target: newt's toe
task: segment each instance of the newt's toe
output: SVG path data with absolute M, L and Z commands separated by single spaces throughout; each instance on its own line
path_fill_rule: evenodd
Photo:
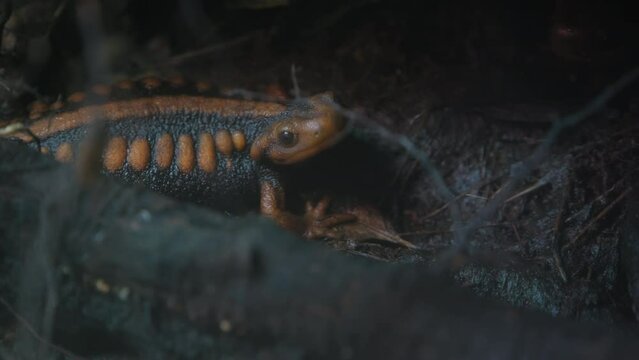
M 346 212 L 336 214 L 326 215 L 330 202 L 328 198 L 324 197 L 315 205 L 307 202 L 305 215 L 306 229 L 304 233 L 305 237 L 310 239 L 327 238 L 333 240 L 346 240 L 358 242 L 365 242 L 374 241 L 387 243 L 407 248 L 416 249 L 415 245 L 401 238 L 392 228 L 379 212 L 370 207 L 364 206 L 357 206 L 346 209 Z
M 325 238 L 340 238 L 341 236 L 337 227 L 344 224 L 353 222 L 357 220 L 356 216 L 352 214 L 338 214 L 326 215 L 330 202 L 330 197 L 323 197 L 317 204 L 313 205 L 310 201 L 306 203 L 306 212 L 304 217 L 306 224 L 306 229 L 304 233 L 305 237 L 310 239 Z

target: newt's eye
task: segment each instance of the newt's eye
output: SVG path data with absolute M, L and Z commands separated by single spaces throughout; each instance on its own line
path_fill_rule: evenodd
M 283 146 L 288 148 L 292 147 L 296 145 L 298 140 L 297 135 L 293 132 L 289 130 L 283 130 L 279 133 L 278 138 L 278 140 L 279 144 Z

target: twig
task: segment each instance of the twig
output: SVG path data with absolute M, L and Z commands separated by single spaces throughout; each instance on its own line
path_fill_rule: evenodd
M 105 34 L 102 22 L 102 3 L 96 0 L 86 0 L 75 2 L 75 10 L 76 20 L 82 40 L 84 62 L 86 67 L 88 83 L 95 83 L 105 79 L 109 73 L 109 69 L 107 60 L 108 56 L 105 47 L 101 45 L 106 43 L 105 38 Z
M 454 199 L 457 200 L 466 195 L 469 195 L 469 192 L 472 191 L 478 190 L 492 183 L 500 178 L 505 175 L 501 174 L 503 175 L 498 175 L 491 178 L 486 181 L 481 182 L 472 187 L 462 194 L 457 195 Z M 426 219 L 430 218 L 438 214 L 449 206 L 449 203 L 445 203 L 445 204 L 426 215 L 425 218 Z
M 606 88 L 581 110 L 560 119 L 556 121 L 541 143 L 530 156 L 523 161 L 523 165 L 518 172 L 514 173 L 506 184 L 502 187 L 502 191 L 494 197 L 460 230 L 458 247 L 464 247 L 467 240 L 472 233 L 485 221 L 492 217 L 509 197 L 516 187 L 518 183 L 530 175 L 531 172 L 539 166 L 546 157 L 550 149 L 562 131 L 567 128 L 576 125 L 602 109 L 609 100 L 625 87 L 634 81 L 639 77 L 639 68 L 636 68 L 625 74 L 618 80 Z
M 576 244 L 591 227 L 600 220 L 608 214 L 614 207 L 616 205 L 622 200 L 631 192 L 633 188 L 629 187 L 616 198 L 591 220 L 571 241 L 563 246 L 562 251 Z
M 428 219 L 438 214 L 447 208 L 450 204 L 450 202 L 448 202 L 438 208 L 427 214 L 424 218 L 424 219 Z M 461 193 L 463 194 L 459 194 L 453 199 L 456 201 L 463 197 L 467 197 L 475 199 L 484 200 L 488 200 L 488 198 L 483 196 L 475 195 L 468 193 Z
M 233 47 L 244 43 L 256 37 L 256 35 L 261 31 L 256 31 L 235 38 L 229 41 L 215 44 L 200 49 L 175 56 L 169 59 L 167 63 L 170 65 L 179 65 L 179 64 L 197 57 L 207 55 L 228 49 L 229 47 Z
M 372 254 L 367 252 L 363 252 L 351 249 L 348 249 L 347 252 L 348 253 L 359 256 L 371 259 L 377 261 L 389 263 L 390 262 L 389 260 Z
M 483 200 L 488 200 L 488 198 L 484 196 L 476 195 L 468 193 L 466 193 L 461 196 L 470 198 L 474 199 Z
M 572 172 L 568 176 L 568 180 L 563 191 L 562 201 L 555 221 L 552 241 L 551 243 L 551 247 L 554 263 L 558 271 L 563 282 L 567 284 L 568 280 L 565 270 L 562 265 L 562 260 L 559 251 L 559 243 L 561 239 L 563 231 L 563 226 L 565 222 L 565 215 L 572 186 Z
M 518 198 L 528 194 L 542 187 L 547 184 L 547 182 L 537 181 L 536 183 L 519 192 L 507 199 L 504 203 L 507 203 L 517 199 Z
M 403 148 L 406 152 L 417 160 L 433 182 L 437 192 L 443 200 L 449 204 L 452 222 L 452 230 L 456 242 L 461 241 L 458 235 L 461 228 L 461 210 L 457 201 L 457 196 L 447 185 L 441 174 L 431 161 L 428 155 L 422 150 L 418 148 L 409 138 L 404 135 L 396 134 L 383 127 L 372 122 L 364 115 L 358 112 L 341 107 L 338 103 L 332 103 L 333 107 L 341 114 L 350 120 L 356 122 L 363 123 L 367 126 L 373 128 L 379 136 L 393 144 L 396 144 Z
M 416 245 L 398 236 L 369 225 L 367 224 L 363 224 L 365 228 L 373 234 L 377 236 L 377 239 L 386 242 L 404 247 L 412 250 L 419 249 Z
M 285 103 L 282 99 L 276 96 L 266 94 L 239 88 L 232 88 L 234 89 L 222 90 L 222 94 L 232 97 L 239 97 L 246 100 L 262 101 L 266 102 Z
M 398 235 L 403 236 L 424 235 L 437 235 L 451 233 L 451 229 L 441 229 L 437 230 L 420 230 L 416 231 L 399 233 Z
M 566 219 L 565 222 L 569 222 L 571 221 L 578 216 L 581 212 L 585 211 L 587 207 L 591 207 L 594 203 L 599 202 L 603 203 L 603 202 L 607 196 L 626 180 L 625 176 L 618 180 L 618 181 L 602 194 L 590 202 L 586 205 L 582 207 L 582 209 L 578 211 Z
M 405 232 L 399 233 L 397 234 L 401 236 L 422 235 L 434 235 L 450 233 L 453 231 L 449 229 L 440 229 L 438 230 L 421 230 L 409 232 Z M 485 224 L 480 227 L 481 228 L 500 227 L 507 227 L 510 225 L 507 223 L 495 223 L 491 224 Z
M 424 219 L 428 219 L 433 217 L 437 215 L 443 211 L 444 210 L 448 208 L 453 201 L 457 201 L 466 195 L 466 193 L 462 193 L 464 194 L 459 194 L 451 201 L 447 202 L 443 205 L 424 216 Z
M 517 238 L 518 243 L 522 244 L 521 243 L 523 242 L 518 230 L 518 229 L 515 223 L 511 223 L 511 226 L 516 238 Z
M 20 90 L 24 93 L 30 94 L 34 96 L 38 99 L 41 99 L 42 97 L 35 88 L 32 87 L 22 81 L 12 81 L 8 82 L 0 77 L 0 85 L 6 90 L 13 95 L 19 94 Z
M 6 91 L 11 92 L 12 92 L 12 90 L 1 78 L 0 80 L 0 86 L 4 88 Z
M 54 20 L 57 20 L 63 13 L 69 1 L 70 0 L 63 0 L 59 5 L 54 12 L 53 16 Z M 53 24 L 49 30 L 50 31 L 51 29 L 54 25 Z
M 48 341 L 39 335 L 37 332 L 26 319 L 16 312 L 6 299 L 0 296 L 0 302 L 6 309 L 18 322 L 22 324 L 27 331 L 37 340 L 43 344 L 60 353 L 71 358 L 80 360 L 85 358 L 80 357 L 73 353 L 59 346 Z
M 36 244 L 36 255 L 41 263 L 43 276 L 44 277 L 46 289 L 44 307 L 44 312 L 42 318 L 42 329 L 44 339 L 51 339 L 53 330 L 54 319 L 58 301 L 57 286 L 54 276 L 54 266 L 50 258 L 51 254 L 51 239 L 46 232 L 51 229 L 47 224 L 49 221 L 48 216 L 51 209 L 46 205 L 41 207 L 40 220 L 46 223 L 39 225 L 39 235 Z M 43 355 L 43 350 L 38 353 Z

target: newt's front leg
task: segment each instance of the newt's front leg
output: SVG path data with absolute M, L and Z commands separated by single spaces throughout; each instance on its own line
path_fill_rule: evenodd
M 307 210 L 304 216 L 297 216 L 284 210 L 284 205 L 285 201 L 283 188 L 274 180 L 261 181 L 260 188 L 260 209 L 262 214 L 271 218 L 282 227 L 299 234 L 301 234 L 308 238 L 320 238 L 324 237 L 333 238 L 337 238 L 337 233 L 334 229 L 334 227 L 344 223 L 355 221 L 356 217 L 350 214 L 344 214 L 326 215 L 326 210 L 329 202 L 325 199 L 315 206 L 307 205 Z
M 273 219 L 280 226 L 296 233 L 303 233 L 305 230 L 303 219 L 283 210 L 285 201 L 284 198 L 284 192 L 280 184 L 275 182 L 272 180 L 266 180 L 261 182 L 260 187 L 260 212 L 264 215 Z

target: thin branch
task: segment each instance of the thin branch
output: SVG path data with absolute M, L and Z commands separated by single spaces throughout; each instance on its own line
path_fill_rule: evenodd
M 539 180 L 541 181 L 538 181 L 534 184 L 519 192 L 507 199 L 505 202 L 506 203 L 510 202 L 530 193 L 542 187 L 548 183 L 543 181 Z
M 570 247 L 575 245 L 591 227 L 604 217 L 622 200 L 631 192 L 633 188 L 629 187 L 616 198 L 591 220 L 571 241 L 563 246 L 562 249 L 563 250 Z
M 341 114 L 351 121 L 362 123 L 369 127 L 372 127 L 375 132 L 385 140 L 393 144 L 397 144 L 402 148 L 410 155 L 417 160 L 428 175 L 435 186 L 437 194 L 441 197 L 443 201 L 449 203 L 452 222 L 452 230 L 456 242 L 462 240 L 459 236 L 461 227 L 461 209 L 457 201 L 457 195 L 449 188 L 441 174 L 431 161 L 428 155 L 422 150 L 417 147 L 407 136 L 394 133 L 382 126 L 376 124 L 371 121 L 364 115 L 359 112 L 343 108 L 338 103 L 332 103 L 333 107 Z
M 213 44 L 213 45 L 172 57 L 166 62 L 170 65 L 178 65 L 182 63 L 193 59 L 199 57 L 212 54 L 218 52 L 225 50 L 231 47 L 237 46 L 245 43 L 255 38 L 262 31 L 256 31 L 235 38 L 229 41 Z
M 565 216 L 572 186 L 572 173 L 568 175 L 568 180 L 563 191 L 562 201 L 555 221 L 552 241 L 551 245 L 553 260 L 563 282 L 567 284 L 568 279 L 562 264 L 562 261 L 559 250 L 559 245 L 563 232 L 563 226 L 565 222 Z
M 57 286 L 54 275 L 55 269 L 51 257 L 51 238 L 48 233 L 50 229 L 49 222 L 49 211 L 51 210 L 49 206 L 43 205 L 41 208 L 40 218 L 42 223 L 39 224 L 39 235 L 35 247 L 36 255 L 41 265 L 46 289 L 45 293 L 44 312 L 42 318 L 42 324 L 43 338 L 47 340 L 51 339 L 53 331 L 54 322 L 58 299 L 57 290 Z M 45 353 L 40 350 L 39 354 Z
M 518 183 L 530 175 L 532 171 L 538 167 L 544 160 L 549 152 L 550 148 L 563 130 L 578 124 L 602 109 L 609 100 L 625 87 L 634 81 L 639 77 L 639 67 L 625 74 L 618 80 L 606 88 L 581 110 L 562 118 L 555 122 L 546 136 L 541 143 L 530 156 L 523 161 L 523 164 L 518 171 L 514 173 L 503 187 L 499 194 L 489 201 L 484 208 L 477 212 L 473 218 L 460 230 L 460 241 L 457 246 L 464 247 L 468 238 L 481 224 L 493 216 L 510 196 L 515 189 Z
M 520 244 L 523 242 L 518 230 L 517 226 L 515 223 L 511 223 L 511 227 L 516 238 L 518 243 Z
M 494 176 L 486 180 L 478 183 L 471 187 L 464 193 L 457 195 L 454 200 L 457 200 L 464 196 L 469 195 L 471 191 L 476 191 L 486 186 L 491 184 L 499 179 L 504 176 L 503 174 L 501 175 Z M 430 218 L 438 214 L 444 210 L 448 207 L 450 203 L 445 203 L 445 204 L 434 210 L 425 216 L 426 219 Z
M 20 315 L 9 303 L 9 302 L 0 295 L 0 302 L 11 315 L 38 341 L 56 351 L 72 359 L 76 359 L 80 360 L 84 359 L 69 351 L 48 341 L 44 338 L 38 334 L 38 333 L 25 318 Z
M 596 203 L 605 204 L 605 200 L 608 196 L 611 193 L 617 189 L 617 187 L 626 181 L 626 177 L 625 176 L 620 179 L 613 185 L 603 193 L 596 198 L 585 205 L 578 211 L 577 211 L 565 220 L 566 223 L 570 222 L 579 216 L 583 212 L 590 208 Z

